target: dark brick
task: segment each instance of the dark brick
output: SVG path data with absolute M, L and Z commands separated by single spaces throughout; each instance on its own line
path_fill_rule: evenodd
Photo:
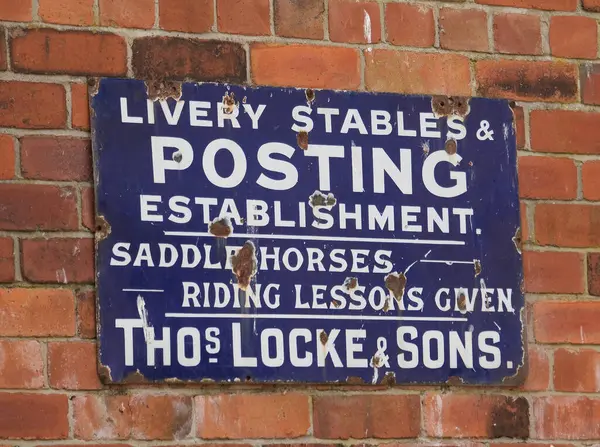
M 600 296 L 600 253 L 588 253 L 587 263 L 588 275 L 588 291 L 590 295 Z
M 5 70 L 7 69 L 6 46 L 6 34 L 4 28 L 0 27 L 0 70 Z
M 186 78 L 190 78 L 201 81 L 245 82 L 246 76 L 246 57 L 244 48 L 240 44 L 229 42 L 207 41 L 191 39 L 160 37 L 146 37 L 134 40 L 132 63 L 134 73 L 136 77 L 148 79 L 171 79 L 182 80 Z

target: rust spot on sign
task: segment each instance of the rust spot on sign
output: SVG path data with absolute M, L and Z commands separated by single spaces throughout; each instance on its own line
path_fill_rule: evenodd
M 223 112 L 226 114 L 233 114 L 235 110 L 236 105 L 235 100 L 235 96 L 233 92 L 229 93 L 225 93 L 222 100 L 223 108 Z
M 457 96 L 447 96 L 440 95 L 432 97 L 432 111 L 438 116 L 447 116 L 454 115 L 464 117 L 469 113 L 469 98 Z
M 140 371 L 136 370 L 135 372 L 130 372 L 127 376 L 120 382 L 124 384 L 130 383 L 128 384 L 136 384 L 148 382 L 148 381 Z
M 310 103 L 312 103 L 315 99 L 315 94 L 314 90 L 309 88 L 310 89 L 306 89 L 305 93 L 307 101 Z
M 111 227 L 103 215 L 96 216 L 95 229 L 95 238 L 97 242 L 99 242 L 107 238 L 111 231 Z
M 397 301 L 401 300 L 403 296 L 407 280 L 405 275 L 402 271 L 402 273 L 392 273 L 386 276 L 385 280 L 385 284 L 387 288 L 393 295 Z
M 232 231 L 232 226 L 230 220 L 226 217 L 222 217 L 224 218 L 219 218 L 210 223 L 209 232 L 216 237 L 222 238 L 226 238 L 231 235 Z
M 344 282 L 343 286 L 349 291 L 356 289 L 358 285 L 358 279 L 355 277 L 347 277 Z
M 99 377 L 100 379 L 103 383 L 110 383 L 112 382 L 111 371 L 109 367 L 100 363 L 98 363 L 98 369 L 97 367 Z
M 323 330 L 322 330 L 319 336 L 320 341 L 322 345 L 326 345 L 328 341 L 328 334 Z
M 522 397 L 515 398 L 508 396 L 504 396 L 496 404 L 491 412 L 489 422 L 490 438 L 499 438 L 504 437 L 526 439 L 529 437 L 529 404 L 526 398 Z
M 396 382 L 395 378 L 395 374 L 391 372 L 387 372 L 382 379 L 380 383 L 382 384 L 380 385 L 393 386 L 394 386 Z
M 350 385 L 360 385 L 365 384 L 365 381 L 360 377 L 354 376 L 350 376 L 346 378 L 346 383 Z
M 297 144 L 299 148 L 303 150 L 307 150 L 308 146 L 308 133 L 305 131 L 299 131 L 297 135 Z
M 164 100 L 171 98 L 177 101 L 182 97 L 182 82 L 160 79 L 155 80 L 149 80 L 145 82 L 148 98 L 153 101 L 160 100 Z
M 523 242 L 522 241 L 521 229 L 519 226 L 516 230 L 515 234 L 512 239 L 513 242 L 518 253 L 521 254 L 522 252 L 522 246 Z
M 467 310 L 466 301 L 466 295 L 464 292 L 460 292 L 460 293 L 457 299 L 457 305 L 459 309 L 461 312 L 465 312 Z
M 454 139 L 450 139 L 446 141 L 445 146 L 445 150 L 449 155 L 453 155 L 456 154 L 457 150 L 457 143 Z
M 94 97 L 98 93 L 100 85 L 99 80 L 96 78 L 89 78 L 87 82 L 88 86 L 88 90 L 90 97 Z
M 474 263 L 475 277 L 479 276 L 479 275 L 481 272 L 482 268 L 480 260 L 474 260 Z
M 315 191 L 309 198 L 309 205 L 314 208 L 321 207 L 326 207 L 330 209 L 337 203 L 337 201 L 332 193 L 325 195 L 319 191 Z
M 252 278 L 255 274 L 257 269 L 257 264 L 255 254 L 255 246 L 251 241 L 247 241 L 241 249 L 231 258 L 232 270 L 236 276 L 238 284 L 241 290 L 246 290 L 249 285 Z

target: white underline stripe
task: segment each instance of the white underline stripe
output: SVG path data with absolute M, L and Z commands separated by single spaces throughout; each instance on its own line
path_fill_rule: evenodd
M 420 260 L 420 262 L 425 263 L 438 263 L 451 265 L 454 264 L 474 264 L 474 261 L 468 261 L 448 260 L 438 260 L 422 259 L 424 260 Z
M 346 242 L 363 242 L 384 243 L 407 244 L 436 245 L 465 245 L 465 241 L 446 240 L 410 239 L 369 238 L 351 237 L 321 236 L 307 235 L 260 234 L 243 234 L 235 233 L 227 237 L 231 238 L 264 239 L 299 240 L 339 241 Z M 196 237 L 215 237 L 212 233 L 205 232 L 179 231 L 164 231 L 165 236 Z
M 122 289 L 122 291 L 127 292 L 140 292 L 157 293 L 161 293 L 165 291 L 161 289 L 137 289 L 131 288 L 129 289 Z
M 193 318 L 238 319 L 289 319 L 312 320 L 365 320 L 416 321 L 440 321 L 457 322 L 468 321 L 467 317 L 421 317 L 399 316 L 354 315 L 325 315 L 321 314 L 317 315 L 299 314 L 251 314 L 229 313 L 166 313 L 164 317 L 171 318 Z

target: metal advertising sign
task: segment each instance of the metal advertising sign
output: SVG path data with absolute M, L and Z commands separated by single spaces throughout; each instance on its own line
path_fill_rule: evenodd
M 100 372 L 108 382 L 143 380 L 294 382 L 313 383 L 442 383 L 491 384 L 514 383 L 524 371 L 523 304 L 514 120 L 508 101 L 477 98 L 438 97 L 185 83 L 165 96 L 137 80 L 102 79 L 91 92 L 98 225 L 97 264 Z

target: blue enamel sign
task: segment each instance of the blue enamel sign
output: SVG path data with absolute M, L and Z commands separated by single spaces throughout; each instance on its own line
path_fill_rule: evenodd
M 98 231 L 96 235 L 99 370 L 106 381 L 173 381 L 347 383 L 444 383 L 489 384 L 516 383 L 524 373 L 522 268 L 514 118 L 508 101 L 477 98 L 441 97 L 188 83 L 152 87 L 139 80 L 102 79 L 91 90 Z

